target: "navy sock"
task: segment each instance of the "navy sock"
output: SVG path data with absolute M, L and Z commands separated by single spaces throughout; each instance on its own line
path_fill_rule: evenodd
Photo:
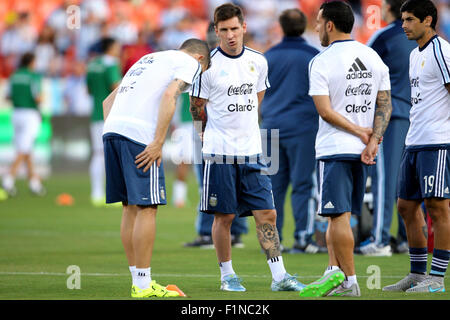
M 410 246 L 409 251 L 411 268 L 410 273 L 426 274 L 427 268 L 427 248 L 411 248 Z
M 444 277 L 445 273 L 447 269 L 450 257 L 450 251 L 448 250 L 434 249 L 433 252 L 430 275 Z

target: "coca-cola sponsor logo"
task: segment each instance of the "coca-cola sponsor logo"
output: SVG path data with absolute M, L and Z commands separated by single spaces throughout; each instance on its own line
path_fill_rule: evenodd
M 251 94 L 253 91 L 253 84 L 251 83 L 245 83 L 239 86 L 235 86 L 231 85 L 228 90 L 228 96 L 239 95 L 244 95 Z
M 372 91 L 372 84 L 363 83 L 358 86 L 354 87 L 351 86 L 353 85 L 349 85 L 346 90 L 345 93 L 346 96 L 351 96 L 366 95 L 370 95 Z

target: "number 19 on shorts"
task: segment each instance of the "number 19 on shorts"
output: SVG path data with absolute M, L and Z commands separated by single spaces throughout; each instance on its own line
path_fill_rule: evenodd
M 423 190 L 425 195 L 430 194 L 434 191 L 433 190 L 435 180 L 435 176 L 433 175 L 428 175 L 423 177 L 424 181 L 424 190 Z

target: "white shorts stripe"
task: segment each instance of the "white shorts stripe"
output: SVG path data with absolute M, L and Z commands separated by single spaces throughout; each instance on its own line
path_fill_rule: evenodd
M 444 195 L 445 178 L 446 160 L 447 150 L 439 150 L 438 153 L 438 159 L 436 172 L 435 179 L 435 191 L 434 195 L 437 197 L 443 197 Z
M 209 160 L 208 159 L 207 175 L 206 184 L 205 201 L 205 210 L 209 209 L 208 208 L 208 203 L 209 187 L 210 169 L 211 165 L 211 161 Z
M 318 212 L 319 214 L 323 212 L 321 210 L 322 208 L 322 204 L 323 182 L 324 166 L 324 162 L 319 160 L 319 193 L 318 208 Z
M 159 204 L 160 202 L 159 189 L 159 173 L 158 169 L 159 169 L 155 161 L 151 166 L 149 170 L 149 174 L 150 184 L 149 182 L 150 191 L 149 189 L 151 203 L 154 204 Z
M 446 166 L 447 150 L 443 150 L 442 161 L 441 177 L 441 181 L 440 190 L 441 197 L 444 197 L 445 189 L 445 178 Z
M 440 150 L 439 149 L 437 158 L 438 158 L 436 169 L 435 178 L 436 181 L 434 183 L 434 194 L 437 198 L 438 196 L 438 184 L 440 168 L 441 152 L 443 150 Z M 425 186 L 425 191 L 427 187 L 428 186 Z
M 205 160 L 204 167 L 203 180 L 202 197 L 201 206 L 201 210 L 207 210 L 207 181 L 209 181 L 209 172 L 210 160 Z
M 156 160 L 153 164 L 155 171 L 155 182 L 154 180 L 155 186 L 155 190 L 157 201 L 157 203 L 160 203 L 160 198 L 159 193 L 160 195 L 159 188 L 159 169 L 157 165 L 157 161 Z
M 155 200 L 153 196 L 153 184 L 152 180 L 153 174 L 153 167 L 152 165 L 149 169 L 149 189 L 150 199 L 151 203 L 155 203 Z

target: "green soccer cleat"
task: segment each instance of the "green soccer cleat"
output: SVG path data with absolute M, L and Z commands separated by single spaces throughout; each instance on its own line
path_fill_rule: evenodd
M 322 297 L 327 295 L 332 290 L 340 285 L 345 279 L 345 274 L 340 270 L 334 270 L 323 276 L 318 280 L 313 282 L 302 289 L 299 293 L 299 297 Z
M 137 286 L 133 285 L 131 289 L 131 297 L 136 298 L 150 298 L 154 297 L 159 298 L 164 298 L 177 297 L 181 295 L 178 292 L 174 291 L 168 290 L 164 287 L 158 284 L 157 284 L 155 280 L 152 280 L 148 289 L 141 289 Z

